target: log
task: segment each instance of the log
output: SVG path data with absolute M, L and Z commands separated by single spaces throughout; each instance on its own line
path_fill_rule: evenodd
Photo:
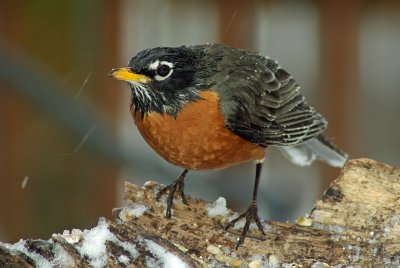
M 265 236 L 260 233 L 254 225 L 243 245 L 236 250 L 235 245 L 240 233 L 242 222 L 238 223 L 233 230 L 225 231 L 224 226 L 238 214 L 226 208 L 226 201 L 221 197 L 213 203 L 188 197 L 189 206 L 184 205 L 177 197 L 174 201 L 172 219 L 165 219 L 165 198 L 158 203 L 155 199 L 155 193 L 163 186 L 155 182 L 148 182 L 142 187 L 129 183 L 125 184 L 125 200 L 129 202 L 129 206 L 113 209 L 114 219 L 109 220 L 101 218 L 97 226 L 89 230 L 80 231 L 75 229 L 54 235 L 48 240 L 22 240 L 15 244 L 0 243 L 0 267 L 55 267 L 227 267 L 387 267 L 399 267 L 400 260 L 400 169 L 368 159 L 354 159 L 347 162 L 340 175 L 330 186 L 316 203 L 309 216 L 297 219 L 295 223 L 286 223 L 271 221 L 264 221 Z

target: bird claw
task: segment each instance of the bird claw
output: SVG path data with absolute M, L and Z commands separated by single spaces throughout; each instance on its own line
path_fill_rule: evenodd
M 171 218 L 171 210 L 173 202 L 174 195 L 176 191 L 177 191 L 182 201 L 185 205 L 189 205 L 188 204 L 186 197 L 184 193 L 184 175 L 180 175 L 180 177 L 173 183 L 161 189 L 156 195 L 156 200 L 159 201 L 160 197 L 168 192 L 167 202 L 166 215 L 167 218 Z
M 243 218 L 246 218 L 246 222 L 242 230 L 242 232 L 240 236 L 236 245 L 236 250 L 238 249 L 241 244 L 243 244 L 245 238 L 250 226 L 251 221 L 255 221 L 256 225 L 263 235 L 265 235 L 261 221 L 258 215 L 258 209 L 256 204 L 252 203 L 247 210 L 236 218 L 231 221 L 225 226 L 225 230 L 227 230 L 235 225 L 236 222 Z

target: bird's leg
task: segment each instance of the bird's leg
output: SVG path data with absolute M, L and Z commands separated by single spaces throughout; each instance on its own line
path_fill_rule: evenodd
M 156 195 L 156 200 L 159 201 L 160 197 L 168 191 L 169 191 L 167 201 L 166 216 L 167 218 L 171 218 L 171 209 L 175 192 L 177 191 L 181 198 L 182 202 L 186 205 L 188 205 L 188 203 L 184 193 L 184 180 L 186 175 L 189 169 L 185 169 L 177 179 L 171 184 L 161 189 Z
M 264 159 L 260 160 L 257 160 L 255 182 L 253 192 L 252 201 L 249 207 L 245 212 L 235 219 L 230 222 L 225 228 L 225 230 L 226 230 L 235 225 L 235 223 L 239 221 L 240 219 L 245 218 L 246 222 L 243 228 L 242 233 L 237 243 L 236 248 L 237 249 L 243 243 L 246 236 L 246 234 L 249 229 L 251 221 L 255 221 L 256 224 L 258 228 L 262 233 L 264 236 L 265 234 L 260 219 L 258 215 L 257 200 L 257 195 L 259 182 L 262 166 Z

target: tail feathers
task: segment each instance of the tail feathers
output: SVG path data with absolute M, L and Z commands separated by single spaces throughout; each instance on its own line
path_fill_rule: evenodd
M 298 145 L 290 146 L 283 146 L 279 148 L 284 155 L 291 161 L 296 164 L 301 166 L 305 166 L 309 165 L 316 159 L 323 161 L 334 167 L 343 167 L 348 158 L 348 155 L 339 149 L 323 135 L 320 135 L 316 137 L 309 140 L 304 143 Z

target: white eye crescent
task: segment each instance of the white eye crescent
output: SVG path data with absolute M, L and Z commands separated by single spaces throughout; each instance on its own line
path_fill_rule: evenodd
M 150 64 L 148 68 L 148 69 L 157 71 L 156 72 L 156 74 L 154 77 L 156 80 L 161 81 L 166 79 L 171 76 L 171 75 L 173 72 L 173 67 L 174 67 L 173 63 L 166 61 L 162 61 L 156 60 L 156 61 Z
M 160 63 L 160 62 L 161 61 L 157 60 L 153 62 L 148 66 L 149 71 L 150 70 L 156 70 Z

